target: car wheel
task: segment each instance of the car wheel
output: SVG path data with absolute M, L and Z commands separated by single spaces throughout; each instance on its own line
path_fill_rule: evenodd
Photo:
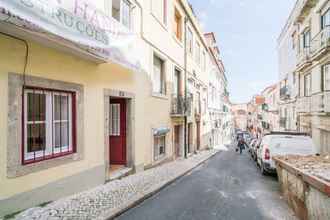
M 261 163 L 260 168 L 262 175 L 267 175 L 267 172 L 264 168 L 264 166 L 262 162 Z

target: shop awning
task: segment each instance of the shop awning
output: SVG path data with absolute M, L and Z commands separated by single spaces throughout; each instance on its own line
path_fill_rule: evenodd
M 126 66 L 130 68 L 137 68 L 139 64 L 137 57 L 132 50 L 136 42 L 137 36 L 127 28 L 111 17 L 107 16 L 103 11 L 96 9 L 91 0 L 0 0 L 0 29 L 22 36 L 30 36 L 39 41 L 44 42 L 51 47 L 56 46 L 63 47 L 69 51 L 79 55 L 87 56 L 100 62 L 105 62 L 112 61 Z
M 168 127 L 160 127 L 162 128 L 158 128 L 154 129 L 154 136 L 162 136 L 167 134 L 170 130 Z

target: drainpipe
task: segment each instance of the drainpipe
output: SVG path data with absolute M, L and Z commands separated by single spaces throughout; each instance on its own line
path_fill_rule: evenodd
M 184 84 L 185 82 L 184 91 L 184 98 L 185 102 L 184 115 L 184 157 L 187 158 L 188 150 L 188 141 L 190 141 L 186 139 L 188 138 L 187 131 L 187 115 L 188 111 L 187 106 L 188 108 L 187 97 L 188 97 L 187 84 L 188 80 L 187 79 L 187 36 L 186 38 L 187 32 L 187 25 L 188 19 L 189 18 L 185 17 L 184 22 L 184 28 L 185 32 L 184 37 L 184 76 Z

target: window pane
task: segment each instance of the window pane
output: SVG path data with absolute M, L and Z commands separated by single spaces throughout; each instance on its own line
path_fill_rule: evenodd
M 165 136 L 156 136 L 158 137 L 154 137 L 154 156 L 156 160 L 158 159 L 165 154 L 166 138 Z
M 58 95 L 54 95 L 54 120 L 68 120 L 68 96 Z
M 113 136 L 120 136 L 120 104 L 111 104 L 110 107 L 110 118 L 110 135 Z
M 30 93 L 30 91 L 27 95 L 27 99 L 28 117 L 28 121 L 45 121 L 46 113 L 46 96 L 45 94 L 37 93 Z
M 37 124 L 28 124 L 27 127 L 27 152 L 29 153 L 39 151 L 41 151 L 45 149 L 46 141 L 46 130 L 45 125 L 44 123 L 41 123 Z
M 161 137 L 160 138 L 159 153 L 161 155 L 165 154 L 165 136 Z
M 121 20 L 122 24 L 128 28 L 130 28 L 130 6 L 128 1 L 124 0 L 122 0 L 121 15 Z
M 155 56 L 154 59 L 154 68 L 153 85 L 153 91 L 157 93 L 162 93 L 162 83 L 163 85 L 162 78 L 162 69 L 163 61 L 159 59 L 159 58 Z
M 69 137 L 68 122 L 61 122 L 63 123 L 58 122 L 56 123 L 54 123 L 54 139 L 55 148 L 66 146 L 70 145 L 69 144 Z
M 118 21 L 119 23 L 120 21 L 120 0 L 113 0 L 112 3 L 112 17 Z

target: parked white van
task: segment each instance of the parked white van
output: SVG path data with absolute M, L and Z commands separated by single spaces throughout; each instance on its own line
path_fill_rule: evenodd
M 264 136 L 260 145 L 257 151 L 257 162 L 261 170 L 262 174 L 272 173 L 276 173 L 275 163 L 271 158 L 275 156 L 290 155 L 300 155 L 304 156 L 309 155 L 314 155 L 317 153 L 311 137 L 304 133 L 280 132 L 273 132 Z

